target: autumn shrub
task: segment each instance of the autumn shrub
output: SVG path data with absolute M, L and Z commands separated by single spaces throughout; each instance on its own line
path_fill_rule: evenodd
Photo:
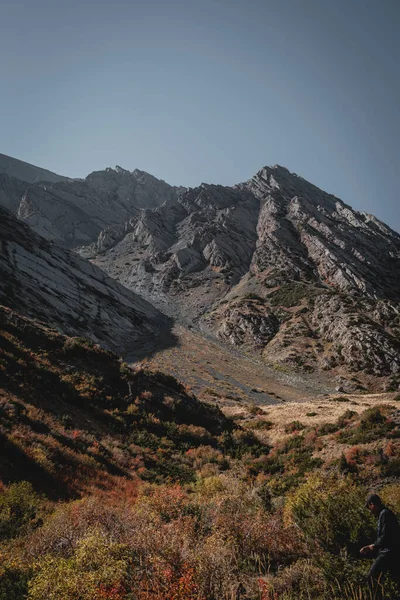
M 138 583 L 138 588 L 134 597 L 138 600 L 205 600 L 199 591 L 199 586 L 196 581 L 195 569 L 190 565 L 183 564 L 182 569 L 176 569 L 166 566 L 157 560 L 152 575 L 146 574 Z
M 203 502 L 211 499 L 216 496 L 220 496 L 221 492 L 226 492 L 227 488 L 226 482 L 223 478 L 216 474 L 212 475 L 203 477 L 202 476 L 198 477 L 198 478 L 194 485 L 194 490 L 200 502 Z
M 264 483 L 249 485 L 228 475 L 216 479 L 221 485 L 214 490 L 213 496 L 201 496 L 199 500 L 205 502 L 203 507 L 204 511 L 203 523 L 208 525 L 213 536 L 223 540 L 230 546 L 235 556 L 235 563 L 240 572 L 251 574 L 263 572 L 272 565 L 287 564 L 293 556 L 298 557 L 304 555 L 305 548 L 300 539 L 297 531 L 292 526 L 284 527 L 281 514 L 267 512 L 266 505 L 270 506 L 270 498 L 266 504 Z
M 212 445 L 214 441 L 210 433 L 203 427 L 192 425 L 182 424 L 177 427 L 177 433 L 181 442 L 188 444 L 192 446 L 207 445 Z
M 252 431 L 247 431 L 242 429 L 238 429 L 232 432 L 224 432 L 218 439 L 221 449 L 229 455 L 237 459 L 241 459 L 245 455 L 259 456 L 264 453 L 268 453 L 269 447 L 259 441 L 258 439 Z
M 257 416 L 265 414 L 262 408 L 258 406 L 253 402 L 249 405 L 248 410 L 251 416 Z M 255 388 L 254 391 L 257 391 Z
M 254 463 L 254 468 L 257 468 L 260 472 L 271 475 L 269 483 L 270 489 L 274 496 L 279 496 L 287 493 L 291 488 L 295 487 L 301 483 L 306 473 L 311 472 L 322 464 L 322 460 L 313 456 L 316 445 L 316 436 L 310 431 L 307 435 L 301 434 L 295 434 L 277 443 L 268 456 L 261 457 L 258 463 Z
M 238 574 L 235 549 L 231 541 L 220 535 L 220 533 L 216 531 L 206 537 L 198 547 L 196 551 L 196 571 L 200 594 L 208 599 L 228 599 L 232 598 L 232 591 L 237 586 Z
M 357 414 L 356 412 L 349 409 L 347 409 L 343 414 L 339 416 L 336 422 L 339 428 L 343 428 L 347 426 L 349 423 Z
M 164 522 L 169 522 L 179 518 L 182 514 L 189 501 L 187 492 L 178 483 L 173 485 L 143 485 L 140 490 L 135 510 L 138 511 L 146 510 L 149 515 L 153 514 L 158 516 Z
M 132 578 L 132 556 L 127 546 L 110 541 L 100 530 L 94 529 L 78 541 L 74 554 L 68 558 L 46 555 L 37 562 L 34 575 L 29 584 L 29 600 L 93 600 L 99 600 L 99 598 L 113 598 L 120 600 L 126 597 L 126 590 L 129 586 Z
M 335 433 L 339 430 L 340 426 L 336 423 L 324 423 L 320 425 L 316 428 L 318 436 L 323 436 Z
M 366 410 L 361 416 L 359 423 L 351 428 L 347 428 L 340 432 L 337 438 L 339 442 L 355 444 L 368 443 L 382 438 L 392 434 L 399 429 L 395 427 L 395 425 L 385 414 L 385 407 L 373 407 Z
M 398 457 L 394 457 L 392 458 L 391 458 L 386 462 L 381 465 L 381 475 L 384 477 L 400 477 L 400 458 Z
M 284 569 L 274 576 L 260 580 L 261 596 L 262 600 L 271 600 L 285 598 L 307 599 L 308 598 L 323 598 L 326 591 L 326 582 L 322 570 L 307 559 L 300 559 L 285 569 Z
M 288 423 L 284 426 L 284 429 L 285 433 L 292 433 L 294 432 L 303 430 L 306 426 L 299 421 L 295 420 Z
M 348 477 L 331 474 L 311 474 L 306 482 L 288 496 L 285 507 L 285 515 L 288 522 L 296 523 L 303 532 L 307 539 L 326 551 L 337 554 L 344 548 L 351 548 L 353 544 L 359 544 L 363 541 L 371 538 L 374 534 L 375 526 L 371 517 L 365 509 L 365 491 Z
M 82 337 L 69 337 L 65 339 L 65 341 L 62 350 L 65 354 L 71 353 L 75 356 L 77 354 L 81 351 L 83 355 L 86 355 L 88 350 L 92 350 L 96 345 L 90 340 L 86 338 Z
M 23 481 L 21 482 L 12 484 L 0 494 L 0 540 L 14 537 L 25 532 L 30 528 L 34 528 L 38 523 L 38 513 L 41 503 L 41 499 L 34 491 L 32 486 L 29 482 Z
M 31 574 L 29 569 L 18 560 L 15 557 L 7 556 L 0 552 L 0 600 L 21 600 L 26 598 L 28 590 L 28 582 Z
M 397 482 L 393 484 L 388 484 L 383 487 L 379 492 L 382 499 L 384 503 L 396 513 L 400 517 L 400 486 Z
M 269 515 L 264 515 L 265 525 L 264 531 L 265 533 L 265 545 L 267 549 L 268 559 L 268 568 L 276 570 L 278 568 L 289 565 L 294 561 L 309 556 L 309 551 L 306 545 L 304 537 L 298 527 L 292 524 L 284 522 L 283 515 L 281 510 L 277 510 Z
M 115 505 L 97 496 L 92 496 L 76 501 L 62 504 L 44 521 L 43 526 L 37 529 L 27 540 L 27 548 L 30 555 L 37 557 L 48 555 L 67 558 L 73 556 L 80 541 L 93 529 L 110 539 L 118 542 L 128 538 L 131 526 L 130 512 L 125 509 L 123 497 L 119 497 L 119 502 Z
M 274 423 L 271 421 L 264 419 L 254 419 L 247 422 L 246 425 L 247 428 L 255 430 L 269 430 L 273 427 Z
M 207 465 L 213 465 L 218 469 L 216 471 L 229 469 L 229 462 L 228 460 L 221 451 L 210 446 L 205 445 L 201 445 L 195 448 L 188 449 L 186 453 L 186 459 L 190 461 L 191 466 L 196 470 L 201 470 Z

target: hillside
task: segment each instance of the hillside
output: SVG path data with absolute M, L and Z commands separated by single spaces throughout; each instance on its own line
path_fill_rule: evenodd
M 217 438 L 238 428 L 216 408 L 201 403 L 173 378 L 160 372 L 132 371 L 118 357 L 83 338 L 63 336 L 55 330 L 21 316 L 13 310 L 0 307 L 0 410 L 2 458 L 0 462 L 0 479 L 5 483 L 26 479 L 32 482 L 37 490 L 44 491 L 51 496 L 75 496 L 96 488 L 111 489 L 118 479 L 134 479 L 140 475 L 144 480 L 161 482 L 165 480 L 191 480 L 193 476 L 182 457 L 188 449 L 208 444 L 217 449 L 222 445 Z
M 0 153 L 0 174 L 4 174 L 8 176 L 30 184 L 42 181 L 54 183 L 64 181 L 69 181 L 68 177 L 61 176 L 46 169 L 41 168 L 11 157 Z
M 10 600 L 78 599 L 83 600 L 225 600 L 235 597 L 251 600 L 352 599 L 361 595 L 364 566 L 357 558 L 358 548 L 373 536 L 373 526 L 364 508 L 365 493 L 372 485 L 395 510 L 400 510 L 398 491 L 400 425 L 397 395 L 387 396 L 386 402 L 363 410 L 369 397 L 325 397 L 325 403 L 343 407 L 342 414 L 322 423 L 291 420 L 288 412 L 279 425 L 278 437 L 273 435 L 278 409 L 287 410 L 289 405 L 272 406 L 273 422 L 266 406 L 249 405 L 227 419 L 219 409 L 200 402 L 175 379 L 160 372 L 130 369 L 117 356 L 82 338 L 70 338 L 2 306 L 0 320 L 0 598 Z M 394 600 L 390 587 L 386 588 L 387 597 Z

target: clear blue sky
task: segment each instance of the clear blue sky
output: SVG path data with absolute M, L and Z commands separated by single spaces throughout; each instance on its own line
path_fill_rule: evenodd
M 207 182 L 229 185 L 250 178 L 261 166 L 279 163 L 339 197 L 357 209 L 371 212 L 400 230 L 399 188 L 400 160 L 400 0 L 113 0 L 2 0 L 0 22 L 0 110 L 1 152 L 68 176 L 85 177 L 89 172 L 118 164 L 127 169 L 141 168 L 173 184 L 192 186 Z

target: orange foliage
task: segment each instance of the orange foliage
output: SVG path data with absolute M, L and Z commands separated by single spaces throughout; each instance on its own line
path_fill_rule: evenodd
M 161 565 L 159 565 L 152 580 L 142 582 L 142 588 L 138 595 L 138 600 L 204 600 L 204 597 L 200 596 L 198 586 L 195 581 L 195 572 L 193 568 L 186 564 L 184 564 L 181 571 L 177 571 L 171 568 L 165 568 Z
M 267 582 L 261 579 L 258 582 L 261 595 L 260 600 L 277 600 L 278 598 L 278 594 L 270 590 Z
M 126 590 L 120 585 L 111 586 L 100 585 L 97 591 L 97 600 L 124 600 L 126 597 Z

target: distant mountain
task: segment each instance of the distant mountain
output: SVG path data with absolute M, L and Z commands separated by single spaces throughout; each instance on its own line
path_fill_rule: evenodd
M 16 178 L 26 183 L 47 182 L 55 183 L 69 180 L 69 178 L 61 176 L 45 169 L 35 166 L 25 162 L 0 153 L 0 175 L 3 174 Z
M 76 254 L 63 249 L 37 235 L 26 225 L 14 217 L 6 210 L 0 208 L 0 303 L 27 316 L 38 319 L 66 334 L 87 337 L 109 349 L 132 355 L 137 359 L 150 352 L 155 342 L 167 344 L 173 342 L 169 335 L 170 321 L 150 304 L 106 275 L 101 269 L 82 259 Z
M 80 252 L 91 259 L 98 255 L 98 262 L 127 285 L 137 286 L 155 297 L 167 293 L 170 298 L 180 296 L 187 289 L 197 288 L 196 297 L 185 301 L 198 314 L 214 300 L 221 297 L 246 274 L 259 275 L 278 284 L 290 280 L 303 280 L 348 293 L 365 295 L 372 298 L 400 299 L 397 282 L 400 275 L 400 236 L 373 216 L 355 211 L 341 201 L 281 167 L 265 167 L 251 180 L 233 187 L 205 185 L 187 191 L 153 210 L 142 211 L 126 223 L 103 230 L 95 244 Z M 205 298 L 204 303 L 199 297 L 202 293 Z
M 21 220 L 28 224 L 38 233 L 47 239 L 53 240 L 65 247 L 72 248 L 95 241 L 103 229 L 123 222 L 138 214 L 140 208 L 155 208 L 166 200 L 174 198 L 185 188 L 175 188 L 140 170 L 128 171 L 118 167 L 93 172 L 84 179 L 74 179 L 64 178 L 14 159 L 0 155 L 0 204 L 10 210 Z

